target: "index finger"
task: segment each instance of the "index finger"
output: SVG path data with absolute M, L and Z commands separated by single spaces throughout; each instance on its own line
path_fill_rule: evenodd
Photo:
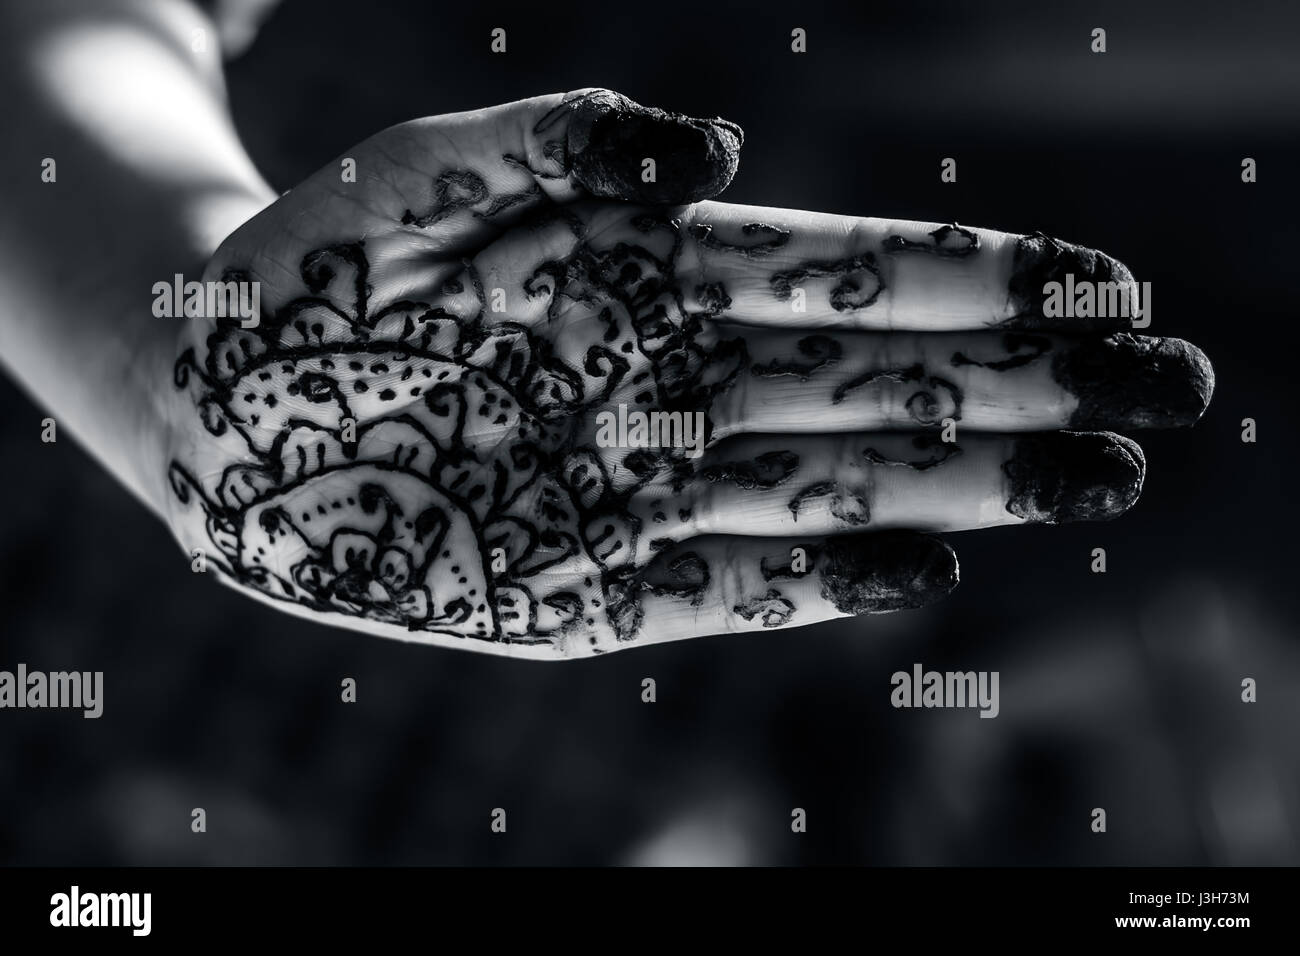
M 703 201 L 690 207 L 681 221 L 680 276 L 691 276 L 685 307 L 746 324 L 881 330 L 950 331 L 985 329 L 1042 329 L 1079 332 L 1110 331 L 1146 327 L 1146 297 L 1137 295 L 1133 276 L 1124 265 L 1105 253 L 1038 234 L 1020 235 L 959 225 L 855 217 Z

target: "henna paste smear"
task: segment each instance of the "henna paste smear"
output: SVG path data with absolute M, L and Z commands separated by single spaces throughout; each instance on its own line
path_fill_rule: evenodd
M 1099 339 L 1086 339 L 1055 356 L 1051 372 L 1056 381 L 1079 399 L 1079 405 L 1069 421 L 1074 428 L 1130 427 L 1137 428 L 1163 428 L 1189 426 L 1199 419 L 1206 409 L 1214 391 L 1215 379 L 1213 369 L 1203 352 L 1184 340 L 1119 333 Z
M 905 531 L 891 531 L 871 534 L 837 536 L 828 540 L 818 555 L 818 567 L 822 580 L 821 594 L 841 612 L 854 615 L 914 608 L 929 604 L 954 590 L 959 580 L 957 559 L 953 551 L 938 536 Z
M 744 135 L 739 125 L 720 119 L 697 119 L 640 105 L 623 96 L 609 91 L 600 91 L 572 101 L 573 116 L 567 132 L 567 148 L 573 174 L 594 195 L 670 205 L 706 199 L 719 194 L 733 180 Z M 655 160 L 656 182 L 642 182 L 642 161 L 647 158 Z
M 1027 521 L 1052 524 L 1080 521 L 1110 520 L 1127 511 L 1137 501 L 1144 480 L 1145 460 L 1140 447 L 1130 439 L 1109 432 L 1054 432 L 1021 438 L 1016 441 L 1013 457 L 1002 466 L 1008 482 L 1009 496 L 1006 507 L 1009 512 Z
M 1130 320 L 1126 317 L 1102 317 L 1091 319 L 1066 318 L 1050 319 L 1044 316 L 1045 284 L 1052 282 L 1064 283 L 1066 274 L 1072 274 L 1075 282 L 1086 281 L 1096 283 L 1112 282 L 1127 285 L 1134 281 L 1131 273 L 1120 261 L 1095 250 L 1057 240 L 1040 233 L 1018 238 L 1008 290 L 1015 316 L 1001 324 L 1008 328 L 1059 328 L 1064 331 L 1108 331 L 1120 326 L 1127 326 Z

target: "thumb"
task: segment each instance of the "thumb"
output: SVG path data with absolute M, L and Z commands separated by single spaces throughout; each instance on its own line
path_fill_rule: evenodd
M 744 134 L 739 126 L 721 119 L 697 119 L 640 105 L 620 94 L 596 88 L 567 95 L 536 124 L 532 135 L 542 137 L 546 143 L 559 143 L 558 132 L 564 131 L 564 152 L 572 178 L 594 196 L 657 204 L 680 204 L 713 198 L 729 185 L 737 169 Z
M 469 254 L 538 208 L 594 196 L 650 204 L 683 204 L 711 198 L 728 186 L 737 168 L 743 134 L 738 126 L 720 119 L 697 119 L 642 106 L 611 90 L 588 89 L 527 99 L 486 109 L 420 118 L 383 130 L 339 157 L 352 178 L 341 177 L 339 160 L 325 166 L 229 236 L 209 263 L 205 277 L 214 278 L 233 268 L 261 281 L 263 309 L 275 309 L 300 292 L 311 257 L 319 250 L 346 251 L 344 266 L 353 278 L 337 284 L 357 293 L 372 286 L 378 300 L 410 288 L 429 261 Z
M 383 131 L 363 145 L 396 162 L 386 181 L 397 186 L 406 205 L 400 221 L 445 250 L 473 246 L 517 221 L 536 207 L 594 197 L 668 206 L 710 199 L 727 187 L 736 172 L 743 135 L 739 126 L 721 119 L 699 119 L 643 106 L 620 94 L 599 88 L 527 99 L 487 109 L 417 119 Z

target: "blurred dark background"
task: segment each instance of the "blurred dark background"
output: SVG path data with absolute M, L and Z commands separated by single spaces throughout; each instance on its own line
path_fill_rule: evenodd
M 251 153 L 272 183 L 282 189 L 392 122 L 589 85 L 613 87 L 647 104 L 740 122 L 748 141 L 729 201 L 1043 232 L 1110 251 L 1153 285 L 1153 333 L 1191 339 L 1212 357 L 1219 385 L 1207 417 L 1192 431 L 1141 435 L 1150 466 L 1143 500 L 1119 523 L 954 534 L 964 581 L 949 600 L 924 612 L 654 647 L 569 665 L 532 664 L 406 645 L 313 625 L 263 607 L 193 573 L 169 534 L 70 441 L 32 451 L 42 413 L 7 381 L 0 384 L 3 490 L 13 506 L 0 510 L 1 668 L 104 670 L 105 717 L 14 710 L 0 714 L 0 861 L 19 864 L 816 863 L 923 864 L 1294 864 L 1300 861 L 1300 655 L 1297 651 L 1295 381 L 1300 136 L 1300 9 L 1293 4 L 1098 3 L 896 4 L 465 4 L 289 0 L 228 70 L 233 110 Z M 889 674 L 912 666 L 1001 671 L 1001 716 L 889 708 Z M 940 184 L 939 160 L 958 158 L 958 183 Z M 1089 572 L 1091 548 L 1107 549 L 1109 573 Z M 508 833 L 489 832 L 491 808 L 507 808 Z M 190 833 L 190 808 L 207 809 L 208 833 Z M 508 30 L 508 54 L 489 53 L 489 32 Z M 1240 702 L 1242 677 L 1259 681 L 1259 703 Z M 358 703 L 339 702 L 341 678 L 358 680 Z M 808 833 L 790 833 L 791 808 L 807 809 Z M 808 30 L 808 53 L 789 52 L 793 27 Z M 1240 442 L 1242 418 L 1258 420 L 1258 444 Z M 1108 53 L 1089 52 L 1092 28 L 1106 28 Z M 658 703 L 641 703 L 641 678 L 657 679 Z M 1107 809 L 1108 832 L 1090 832 L 1091 808 Z M 1240 163 L 1255 157 L 1260 181 L 1243 185 Z

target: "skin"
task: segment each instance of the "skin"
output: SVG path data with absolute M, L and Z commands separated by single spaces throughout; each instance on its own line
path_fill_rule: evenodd
M 133 456 L 90 444 L 169 524 L 182 546 L 225 582 L 288 612 L 382 636 L 534 659 L 567 659 L 708 634 L 798 626 L 830 618 L 923 606 L 957 585 L 956 556 L 933 532 L 1113 517 L 1133 505 L 1146 465 L 1137 445 L 1105 430 L 1191 424 L 1208 404 L 1214 381 L 1206 358 L 1186 343 L 1132 338 L 1120 320 L 1043 321 L 1033 284 L 1073 269 L 1077 278 L 1129 278 L 1115 259 L 1054 241 L 950 224 L 895 222 L 711 202 L 734 175 L 742 137 L 735 125 L 651 111 L 609 91 L 586 90 L 397 125 L 350 150 L 355 182 L 334 162 L 249 217 L 202 257 L 204 280 L 259 282 L 262 312 L 254 329 L 234 319 L 185 318 L 132 362 L 126 414 L 90 410 L 90 397 L 70 404 L 70 417 L 133 436 Z M 601 414 L 626 412 L 702 414 L 708 443 L 702 455 L 602 441 Z M 155 282 L 172 271 L 143 253 L 135 268 Z M 50 343 L 31 340 L 7 355 L 43 355 Z M 38 370 L 27 381 L 39 396 L 51 390 Z M 1114 379 L 1108 356 L 1123 356 L 1126 378 Z M 643 158 L 656 159 L 656 179 L 642 179 Z M 1087 428 L 1077 439 L 1049 437 L 1064 428 Z M 942 440 L 945 420 L 957 427 L 957 442 Z

